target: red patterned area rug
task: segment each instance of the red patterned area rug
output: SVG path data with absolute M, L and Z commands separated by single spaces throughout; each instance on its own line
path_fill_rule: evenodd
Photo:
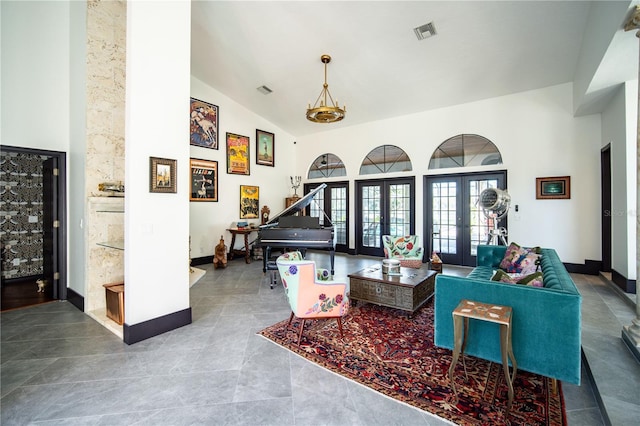
M 458 362 L 455 375 L 460 401 L 456 404 L 447 376 L 452 356 L 452 351 L 434 346 L 433 305 L 430 301 L 409 320 L 403 311 L 367 304 L 352 307 L 343 321 L 344 340 L 340 338 L 337 322 L 332 319 L 306 322 L 301 344 L 297 345 L 298 330 L 301 322 L 295 319 L 287 330 L 288 319 L 273 325 L 259 332 L 263 336 L 315 363 L 383 394 L 461 425 L 488 425 L 505 424 L 504 413 L 506 407 L 508 390 L 501 365 L 469 356 L 465 357 L 469 381 L 465 382 L 462 362 Z M 552 393 L 551 379 L 519 370 L 514 385 L 515 395 L 509 419 L 510 425 L 566 425 L 566 415 L 560 382 L 557 394 Z

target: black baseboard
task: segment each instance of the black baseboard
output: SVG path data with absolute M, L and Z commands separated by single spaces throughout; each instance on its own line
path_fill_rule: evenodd
M 191 261 L 191 265 L 194 266 L 202 265 L 207 264 L 213 263 L 213 255 L 209 256 L 208 256 L 196 258 L 192 258 Z
M 589 275 L 598 275 L 602 268 L 602 262 L 593 260 L 585 260 L 585 264 L 565 263 L 563 264 L 569 273 L 577 273 Z
M 636 280 L 632 280 L 628 279 L 621 274 L 616 271 L 617 270 L 612 269 L 612 281 L 621 289 L 626 293 L 635 294 L 636 292 Z
M 130 345 L 181 327 L 192 323 L 192 314 L 191 307 L 183 310 L 169 314 L 133 325 L 123 324 L 123 341 Z
M 67 288 L 67 296 L 66 300 L 72 304 L 74 306 L 81 311 L 84 312 L 84 297 L 76 292 L 72 289 L 71 288 Z

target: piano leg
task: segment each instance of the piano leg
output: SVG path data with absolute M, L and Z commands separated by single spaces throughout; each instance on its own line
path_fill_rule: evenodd
M 332 278 L 334 275 L 334 261 L 335 249 L 331 249 L 330 252 L 331 273 Z

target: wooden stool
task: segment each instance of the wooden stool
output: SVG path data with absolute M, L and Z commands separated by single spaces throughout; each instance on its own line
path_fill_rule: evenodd
M 507 419 L 512 405 L 514 393 L 513 384 L 517 371 L 517 364 L 513 353 L 511 335 L 512 311 L 512 307 L 488 304 L 466 300 L 462 300 L 452 313 L 454 325 L 454 345 L 453 358 L 448 373 L 449 378 L 457 403 L 458 397 L 453 375 L 458 359 L 461 354 L 465 373 L 465 379 L 468 380 L 466 365 L 464 361 L 464 351 L 468 334 L 469 318 L 496 323 L 500 325 L 500 342 L 502 361 L 504 373 L 508 386 L 508 402 L 505 414 L 505 419 Z M 513 373 L 510 375 L 507 355 L 510 359 L 513 367 Z

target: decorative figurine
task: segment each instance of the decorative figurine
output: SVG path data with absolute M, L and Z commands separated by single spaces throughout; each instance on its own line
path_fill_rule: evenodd
M 227 267 L 227 247 L 224 241 L 223 236 L 221 236 L 219 243 L 215 248 L 214 259 L 213 258 L 214 269 L 223 268 Z

